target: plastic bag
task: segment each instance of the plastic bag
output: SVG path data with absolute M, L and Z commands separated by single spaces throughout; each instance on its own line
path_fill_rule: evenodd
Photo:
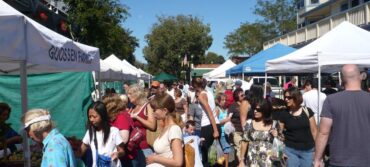
M 283 158 L 284 143 L 277 138 L 274 138 L 273 141 L 272 152 L 271 159 L 275 161 L 281 161 Z
M 225 159 L 224 159 L 222 147 L 221 146 L 219 140 L 214 140 L 214 141 L 210 148 L 209 147 L 208 156 L 208 161 L 212 167 L 214 165 L 217 163 L 221 165 L 222 165 Z

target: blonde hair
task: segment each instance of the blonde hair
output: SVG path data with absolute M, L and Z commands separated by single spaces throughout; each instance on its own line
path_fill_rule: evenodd
M 127 100 L 125 101 L 122 100 L 119 95 L 113 94 L 108 96 L 103 99 L 103 102 L 106 107 L 108 115 L 111 120 L 114 120 L 118 114 L 122 111 L 126 109 L 128 101 Z
M 166 108 L 168 111 L 167 116 L 171 117 L 174 122 L 179 126 L 182 128 L 184 127 L 184 124 L 181 117 L 179 113 L 175 111 L 175 102 L 173 98 L 169 95 L 166 93 L 162 93 L 164 94 L 159 94 L 154 97 L 150 102 L 150 104 L 153 109 L 154 110 L 158 109 L 162 109 Z
M 42 134 L 45 132 L 50 132 L 54 127 L 54 122 L 50 120 L 46 120 L 42 121 L 36 122 L 30 125 L 29 126 L 30 131 L 33 131 L 37 138 L 42 139 Z M 22 116 L 21 120 L 23 124 L 30 121 L 35 118 L 46 115 L 50 115 L 50 113 L 48 110 L 44 109 L 32 109 L 27 112 Z
M 137 84 L 132 84 L 134 85 L 131 85 L 128 92 L 132 93 L 136 98 L 140 105 L 140 103 L 144 103 L 147 102 L 147 98 L 144 88 L 143 88 Z

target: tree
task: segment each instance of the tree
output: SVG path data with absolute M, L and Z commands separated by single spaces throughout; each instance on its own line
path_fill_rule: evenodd
M 206 50 L 212 45 L 212 38 L 210 35 L 210 26 L 203 24 L 201 20 L 192 16 L 179 15 L 177 16 L 162 16 L 158 17 L 158 22 L 153 25 L 150 33 L 145 36 L 147 44 L 144 48 L 144 57 L 148 63 L 148 68 L 150 73 L 155 74 L 163 71 L 175 75 L 179 77 L 182 70 L 181 63 L 186 55 L 187 60 L 195 64 L 199 64 L 203 55 L 204 55 Z
M 217 55 L 216 53 L 212 52 L 207 52 L 207 53 L 202 59 L 202 63 L 207 64 L 223 64 L 225 61 L 224 57 L 221 55 Z
M 273 37 L 277 36 L 282 35 L 295 29 L 296 27 L 296 19 L 297 9 L 296 7 L 299 0 L 257 0 L 257 4 L 256 4 L 254 13 L 262 17 L 263 19 L 262 23 L 266 25 L 270 30 L 268 31 L 272 32 Z
M 262 17 L 262 20 L 258 20 L 254 23 L 244 23 L 236 30 L 225 37 L 225 48 L 229 49 L 229 53 L 232 56 L 243 54 L 246 54 L 251 56 L 263 49 L 263 42 L 264 42 L 277 36 L 282 35 L 295 29 L 296 27 L 295 19 L 297 11 L 296 6 L 299 0 L 257 0 L 254 13 Z
M 258 52 L 262 49 L 264 40 L 266 39 L 266 35 L 263 31 L 264 27 L 264 25 L 257 23 L 249 24 L 251 23 L 243 23 L 240 27 L 226 36 L 224 44 L 225 44 L 225 48 L 229 48 L 229 53 L 231 56 L 240 55 L 253 55 Z
M 68 19 L 71 24 L 71 32 L 74 39 L 80 42 L 100 48 L 100 53 L 102 58 L 108 57 L 111 53 L 122 59 L 127 59 L 131 63 L 135 62 L 134 52 L 136 47 L 138 47 L 138 40 L 131 35 L 131 31 L 120 26 L 129 15 L 127 7 L 123 6 L 116 0 L 91 0 L 87 1 L 71 0 L 63 0 L 68 6 Z

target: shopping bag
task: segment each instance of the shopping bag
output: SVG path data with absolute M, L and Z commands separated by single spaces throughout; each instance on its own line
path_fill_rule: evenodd
M 222 165 L 225 159 L 224 159 L 222 147 L 221 146 L 219 140 L 215 139 L 208 152 L 208 161 L 212 167 L 214 165 L 217 163 L 221 165 Z

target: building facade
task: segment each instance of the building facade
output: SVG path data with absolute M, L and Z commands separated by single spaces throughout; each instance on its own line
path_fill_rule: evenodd
M 301 0 L 297 7 L 298 7 L 297 20 L 297 30 L 288 33 L 271 40 L 267 41 L 263 44 L 263 48 L 266 49 L 271 47 L 277 43 L 281 43 L 285 45 L 294 47 L 299 48 L 309 43 L 323 35 L 344 21 L 347 21 L 368 30 L 370 29 L 370 14 L 369 10 L 370 6 L 370 0 Z

